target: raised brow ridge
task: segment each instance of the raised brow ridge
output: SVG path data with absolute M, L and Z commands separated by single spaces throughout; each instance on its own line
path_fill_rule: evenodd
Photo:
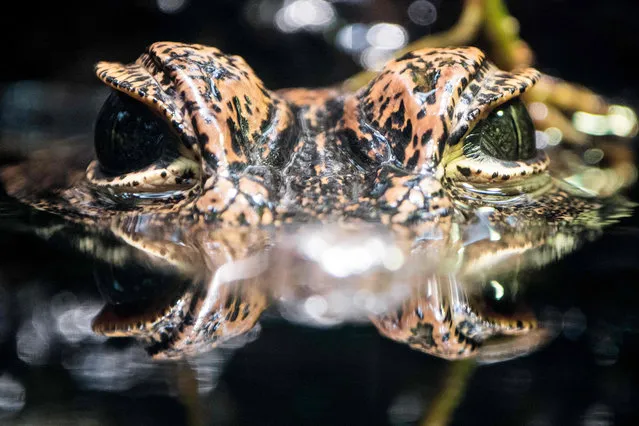
M 388 63 L 376 78 L 354 95 L 355 100 L 346 102 L 345 124 L 341 130 L 354 152 L 360 152 L 374 164 L 389 162 L 410 172 L 429 173 L 441 162 L 446 146 L 458 143 L 476 122 L 487 115 L 489 111 L 500 104 L 521 94 L 535 83 L 539 73 L 531 69 L 508 72 L 497 69 L 478 48 L 471 47 L 449 49 L 427 49 L 415 51 Z
M 476 48 L 457 48 L 453 49 L 426 49 L 412 52 L 396 60 L 389 62 L 373 81 L 352 96 L 356 99 L 347 103 L 345 132 L 349 135 L 350 143 L 354 151 L 362 152 L 374 163 L 389 161 L 399 167 L 412 171 L 432 169 L 439 161 L 443 147 L 450 134 L 455 106 L 459 97 L 470 81 L 482 73 L 486 63 L 484 54 Z

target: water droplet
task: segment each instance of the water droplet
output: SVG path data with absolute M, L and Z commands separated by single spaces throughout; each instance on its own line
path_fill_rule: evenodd
M 539 149 L 544 149 L 548 146 L 549 142 L 549 138 L 548 136 L 545 132 L 539 131 L 535 131 L 535 138 L 536 148 Z
M 555 127 L 550 127 L 544 131 L 548 137 L 548 145 L 552 146 L 556 146 L 557 145 L 561 142 L 563 138 L 563 134 L 560 129 L 559 129 Z
M 169 14 L 173 14 L 178 12 L 182 10 L 187 4 L 187 0 L 157 0 L 157 5 L 159 10 L 164 13 Z
M 548 112 L 548 108 L 544 103 L 540 102 L 533 102 L 528 105 L 528 110 L 531 116 L 535 120 L 543 120 L 547 118 Z
M 389 23 L 378 23 L 369 28 L 366 37 L 371 46 L 381 49 L 395 50 L 405 46 L 408 40 L 408 35 L 406 30 L 400 25 Z
M 339 30 L 336 36 L 336 45 L 341 49 L 348 52 L 355 53 L 363 51 L 367 47 L 369 46 L 366 37 L 368 26 L 364 24 L 351 24 L 343 27 Z
M 334 22 L 336 18 L 336 14 L 332 5 L 324 0 L 295 0 L 278 11 L 275 16 L 275 22 L 277 27 L 284 32 L 294 32 L 302 30 L 312 31 L 318 31 L 322 30 Z
M 374 47 L 368 47 L 361 53 L 360 58 L 360 62 L 363 67 L 369 70 L 374 71 L 380 71 L 387 62 L 393 58 L 393 50 L 382 49 Z
M 433 24 L 437 19 L 437 9 L 435 5 L 429 1 L 425 0 L 416 0 L 408 6 L 407 12 L 410 20 L 416 24 L 426 26 Z
M 598 148 L 590 148 L 585 151 L 583 155 L 584 160 L 587 164 L 594 165 L 598 164 L 604 157 L 604 151 Z

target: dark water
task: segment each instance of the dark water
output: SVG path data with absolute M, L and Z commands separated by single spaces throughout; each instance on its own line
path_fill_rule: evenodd
M 632 216 L 606 230 L 602 237 L 540 270 L 526 274 L 523 298 L 538 314 L 550 319 L 557 336 L 545 346 L 524 357 L 493 364 L 450 363 L 382 337 L 371 324 L 344 324 L 334 327 L 310 327 L 285 321 L 272 309 L 263 314 L 260 328 L 187 362 L 153 362 L 139 343 L 127 338 L 106 339 L 91 332 L 89 323 L 103 306 L 105 291 L 96 287 L 96 262 L 68 249 L 65 238 L 48 243 L 30 234 L 16 232 L 6 219 L 0 235 L 0 425 L 78 424 L 132 425 L 143 424 L 440 424 L 431 419 L 439 415 L 458 425 L 593 425 L 636 424 L 639 420 L 639 311 L 636 306 L 638 294 L 639 221 Z M 178 14 L 161 13 L 156 2 L 112 2 L 100 12 L 85 8 L 63 10 L 49 3 L 38 5 L 38 14 L 21 23 L 21 41 L 7 48 L 17 59 L 14 67 L 3 67 L 0 106 L 0 146 L 9 148 L 4 161 L 40 147 L 43 141 L 63 140 L 67 143 L 84 143 L 105 92 L 92 78 L 91 65 L 101 59 L 132 61 L 149 42 L 164 38 L 212 44 L 244 56 L 271 87 L 330 84 L 358 71 L 357 57 L 338 50 L 319 33 L 304 31 L 286 34 L 252 18 L 244 2 L 228 1 L 191 2 Z M 513 4 L 511 9 L 520 20 L 523 35 L 537 52 L 540 69 L 588 85 L 618 102 L 639 106 L 635 72 L 627 55 L 639 42 L 632 25 L 634 2 L 601 4 L 597 2 L 544 1 L 535 5 Z M 411 2 L 343 2 L 334 2 L 338 17 L 350 23 L 388 21 L 403 24 L 412 38 L 452 23 L 458 6 L 437 3 L 439 15 L 432 27 L 412 24 L 406 12 Z M 73 16 L 64 32 L 58 23 Z M 639 200 L 635 189 L 629 190 L 629 198 Z M 29 218 L 39 223 L 49 218 Z
M 632 424 L 636 416 L 639 338 L 639 318 L 636 307 L 636 239 L 628 228 L 615 227 L 606 236 L 561 261 L 527 277 L 525 300 L 546 317 L 550 317 L 557 336 L 546 346 L 530 355 L 501 363 L 474 366 L 435 358 L 384 338 L 371 326 L 351 323 L 326 329 L 283 322 L 270 310 L 262 316 L 260 328 L 185 363 L 152 361 L 137 342 L 120 338 L 108 340 L 90 333 L 89 322 L 103 305 L 95 286 L 95 264 L 80 256 L 70 256 L 22 235 L 4 235 L 2 260 L 3 344 L 2 408 L 7 424 L 88 424 L 89 419 L 101 424 L 414 424 L 441 409 L 441 399 L 460 398 L 451 424 Z M 28 243 L 29 250 L 15 249 Z

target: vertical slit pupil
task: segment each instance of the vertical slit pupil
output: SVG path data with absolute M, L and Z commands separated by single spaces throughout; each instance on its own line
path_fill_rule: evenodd
M 484 153 L 499 160 L 512 161 L 531 159 L 536 155 L 535 134 L 534 126 L 525 106 L 521 100 L 516 98 L 498 107 L 485 119 L 476 125 L 466 139 L 468 144 L 477 144 Z

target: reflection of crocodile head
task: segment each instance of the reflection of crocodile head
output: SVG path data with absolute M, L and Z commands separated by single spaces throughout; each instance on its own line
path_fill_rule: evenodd
M 532 318 L 509 319 L 470 308 L 470 296 L 459 296 L 459 282 L 476 282 L 490 270 L 491 277 L 527 265 L 541 265 L 562 255 L 630 209 L 621 198 L 597 198 L 553 177 L 548 154 L 535 148 L 535 130 L 520 97 L 539 78 L 536 70 L 500 71 L 475 48 L 433 49 L 414 52 L 389 63 L 370 84 L 354 94 L 334 89 L 268 91 L 242 59 L 199 44 L 155 43 L 133 64 L 99 63 L 96 74 L 114 90 L 100 112 L 95 131 L 95 157 L 84 173 L 48 156 L 5 168 L 1 174 L 8 193 L 29 205 L 61 216 L 93 237 L 76 239 L 77 246 L 118 270 L 130 262 L 104 246 L 97 234 L 108 234 L 138 250 L 119 250 L 169 273 L 170 302 L 132 314 L 135 303 L 118 299 L 97 318 L 96 330 L 108 334 L 141 336 L 167 357 L 248 331 L 257 321 L 268 300 L 302 300 L 307 314 L 323 319 L 368 316 L 385 335 L 427 352 L 450 358 L 470 356 L 483 341 L 494 335 L 528 335 L 537 322 Z M 352 296 L 352 302 L 333 312 L 335 294 Z M 199 285 L 175 285 L 186 278 Z M 113 277 L 107 282 L 122 284 Z

